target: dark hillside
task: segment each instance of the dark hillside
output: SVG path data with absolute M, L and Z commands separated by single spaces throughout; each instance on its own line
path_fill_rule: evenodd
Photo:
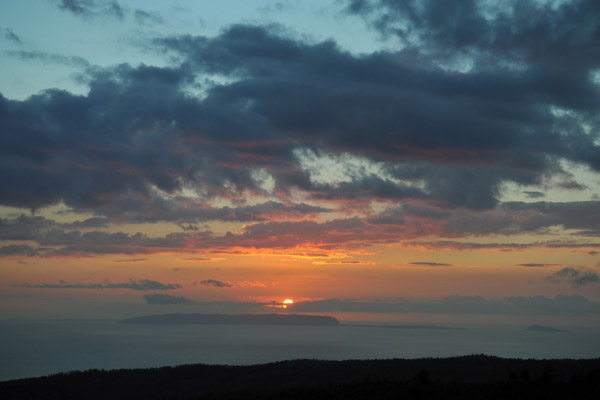
M 485 356 L 470 356 L 440 359 L 341 361 L 298 360 L 250 366 L 227 366 L 191 365 L 150 369 L 102 371 L 96 370 L 59 374 L 46 377 L 0 382 L 0 399 L 187 399 L 204 398 L 217 399 L 276 398 L 299 399 L 338 398 L 345 399 L 396 398 L 536 399 L 600 398 L 600 359 L 580 360 L 533 360 L 507 359 Z

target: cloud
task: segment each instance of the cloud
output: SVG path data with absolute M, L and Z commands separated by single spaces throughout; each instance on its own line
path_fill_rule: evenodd
M 104 286 L 107 288 L 125 288 L 144 291 L 151 290 L 168 290 L 179 289 L 183 287 L 179 284 L 167 284 L 152 280 L 145 279 L 138 281 L 131 279 L 129 283 L 106 283 Z
M 61 10 L 68 12 L 77 17 L 83 18 L 87 20 L 92 20 L 101 17 L 106 17 L 113 18 L 124 21 L 125 17 L 133 16 L 133 20 L 139 25 L 154 26 L 165 22 L 162 16 L 158 13 L 137 8 L 133 10 L 123 5 L 118 0 L 52 0 Z
M 435 267 L 440 266 L 452 266 L 452 264 L 441 263 L 433 262 L 410 262 L 410 265 L 425 266 Z
M 39 216 L 29 216 L 22 214 L 14 218 L 0 218 L 0 240 L 34 240 L 44 231 L 59 228 L 61 224 L 57 224 L 55 221 Z
M 549 281 L 559 283 L 565 281 L 571 284 L 575 289 L 589 284 L 594 284 L 600 282 L 600 278 L 597 273 L 586 267 L 578 266 L 580 267 L 565 267 L 550 275 L 545 278 Z
M 19 255 L 28 256 L 36 255 L 37 251 L 32 247 L 28 245 L 21 245 L 14 244 L 12 245 L 0 246 L 0 257 L 7 256 Z
M 508 297 L 500 299 L 488 299 L 481 296 L 469 296 L 454 295 L 446 297 L 425 299 L 397 298 L 346 299 L 334 298 L 318 300 L 297 301 L 293 304 L 287 306 L 288 311 L 294 313 L 334 313 L 338 312 L 361 313 L 426 314 L 434 315 L 440 314 L 503 316 L 544 316 L 593 315 L 600 314 L 600 303 L 591 301 L 584 296 L 574 295 L 558 295 L 554 297 L 536 296 L 530 296 Z M 280 307 L 282 303 L 275 301 L 192 301 L 194 309 L 209 313 L 251 313 L 272 312 L 272 307 Z M 175 298 L 179 296 L 170 296 Z
M 327 261 L 329 260 L 316 260 L 318 261 L 313 261 L 312 264 L 319 265 L 373 265 L 377 264 L 373 261 L 367 261 L 353 260 L 349 261 L 339 260 Z
M 537 191 L 524 191 L 523 193 L 529 198 L 541 198 L 545 196 L 545 193 Z
M 21 45 L 23 44 L 21 38 L 16 34 L 15 34 L 13 30 L 9 28 L 5 28 L 4 31 L 4 37 L 8 40 L 13 42 L 19 45 Z
M 163 23 L 164 19 L 158 13 L 145 11 L 137 8 L 134 12 L 134 18 L 137 23 L 143 25 L 154 25 Z
M 258 281 L 242 281 L 240 282 L 236 282 L 236 285 L 240 287 L 261 287 L 263 288 L 268 286 L 262 282 Z
M 574 71 L 598 63 L 589 52 L 593 47 L 599 25 L 594 16 L 599 12 L 597 3 L 592 0 L 581 0 L 558 3 L 534 0 L 504 3 L 501 7 L 492 7 L 490 3 L 474 0 L 443 2 L 411 0 L 395 2 L 380 0 L 347 0 L 347 12 L 363 16 L 369 25 L 385 35 L 395 36 L 407 46 L 416 48 L 442 59 L 458 56 L 475 58 L 479 62 L 520 62 L 525 65 L 566 67 Z M 579 26 L 588 26 L 584 33 L 580 31 Z M 567 60 L 560 56 L 567 55 Z
M 596 237 L 600 237 L 600 228 L 596 228 L 598 229 L 593 229 L 581 231 L 576 234 L 583 236 Z
M 454 295 L 436 299 L 417 299 L 387 298 L 367 300 L 345 299 L 331 299 L 297 302 L 288 307 L 295 312 L 366 312 L 389 313 L 432 314 L 471 314 L 504 315 L 575 315 L 600 313 L 600 303 L 592 302 L 582 296 L 575 296 L 559 295 L 553 298 L 547 298 L 543 296 L 523 297 L 509 297 L 499 300 L 492 300 L 479 296 L 469 296 Z
M 456 295 L 439 299 L 421 300 L 394 298 L 367 300 L 339 299 L 330 299 L 311 301 L 298 302 L 289 307 L 297 312 L 349 312 L 402 313 L 497 313 L 502 310 L 502 306 L 478 296 L 460 296 Z
M 52 62 L 81 68 L 80 78 L 90 89 L 84 96 L 50 88 L 23 100 L 0 99 L 0 205 L 33 209 L 63 203 L 69 210 L 94 215 L 90 219 L 67 224 L 31 216 L 0 220 L 0 239 L 28 241 L 39 255 L 150 254 L 154 252 L 199 250 L 237 252 L 241 249 L 284 249 L 308 245 L 318 251 L 395 242 L 431 248 L 521 250 L 533 247 L 599 247 L 582 239 L 598 236 L 600 202 L 501 202 L 503 186 L 508 183 L 537 187 L 553 180 L 570 191 L 584 187 L 562 167 L 568 163 L 600 172 L 600 152 L 595 111 L 600 105 L 597 83 L 592 78 L 600 63 L 594 53 L 599 22 L 590 18 L 597 6 L 593 2 L 581 0 L 552 7 L 533 0 L 507 4 L 504 9 L 487 9 L 483 1 L 437 2 L 358 0 L 347 3 L 347 12 L 358 15 L 382 33 L 398 36 L 404 47 L 360 54 L 350 53 L 333 41 L 311 41 L 272 26 L 231 25 L 215 36 L 174 35 L 151 38 L 145 45 L 168 61 L 162 66 L 120 64 L 107 67 L 92 66 L 83 58 L 33 51 L 15 51 L 7 53 L 28 62 Z M 66 0 L 54 2 L 65 11 L 88 19 L 103 15 L 133 15 L 140 22 L 158 23 L 157 15 L 141 10 L 130 11 L 112 0 Z M 462 243 L 459 238 L 548 232 L 559 227 L 575 237 L 542 243 Z M 101 230 L 118 223 L 175 222 L 183 231 L 160 237 Z M 214 221 L 247 223 L 239 230 L 221 234 L 199 224 Z M 543 192 L 524 191 L 530 199 L 541 199 Z M 434 237 L 447 240 L 416 242 Z
M 181 296 L 175 296 L 164 294 L 149 294 L 143 296 L 147 304 L 157 305 L 178 304 L 185 304 L 192 303 L 191 299 Z
M 184 250 L 186 246 L 186 240 L 189 235 L 177 233 L 170 233 L 163 237 L 149 237 L 141 233 L 131 234 L 120 232 L 111 233 L 100 231 L 91 231 L 82 233 L 77 230 L 72 231 L 50 230 L 40 235 L 36 240 L 41 244 L 49 246 L 62 246 L 57 248 L 48 247 L 43 254 L 47 256 L 65 256 L 69 255 L 82 256 L 90 254 L 126 254 L 130 255 L 155 253 L 167 250 Z M 203 235 L 197 234 L 195 239 L 200 239 Z
M 515 312 L 526 314 L 566 315 L 574 315 L 593 314 L 600 313 L 600 303 L 590 301 L 586 297 L 577 295 L 558 295 L 552 298 L 547 298 L 543 296 L 539 296 L 525 297 L 521 296 L 517 297 L 507 297 L 506 300 L 517 308 Z
M 504 242 L 500 243 L 485 243 L 444 240 L 426 242 L 422 241 L 403 242 L 402 245 L 406 247 L 420 247 L 425 249 L 450 250 L 487 250 L 510 251 L 522 251 L 533 248 L 550 248 L 554 249 L 565 248 L 600 248 L 600 243 L 580 243 L 565 241 L 547 241 L 541 242 L 519 243 Z
M 1 99 L 4 160 L 0 165 L 3 186 L 1 190 L 4 205 L 33 208 L 61 202 L 76 209 L 95 209 L 99 215 L 154 219 L 187 220 L 210 218 L 218 211 L 204 211 L 201 199 L 190 209 L 180 195 L 184 187 L 196 190 L 200 199 L 233 198 L 277 192 L 285 201 L 298 191 L 309 200 L 393 200 L 422 199 L 441 206 L 481 210 L 496 207 L 503 183 L 537 184 L 550 175 L 561 175 L 561 159 L 599 170 L 600 148 L 585 130 L 599 104 L 594 84 L 579 71 L 549 71 L 527 64 L 518 73 L 500 63 L 458 74 L 436 67 L 436 54 L 414 55 L 414 51 L 388 51 L 359 55 L 350 54 L 331 41 L 308 43 L 266 27 L 234 25 L 215 37 L 193 36 L 171 36 L 154 39 L 152 46 L 175 63 L 167 67 L 118 65 L 113 67 L 91 69 L 84 74 L 90 90 L 82 96 L 50 89 L 22 101 Z M 365 165 L 342 182 L 319 182 L 305 154 L 313 154 L 318 161 L 333 155 L 348 165 Z M 205 86 L 202 97 L 188 95 L 196 78 L 212 74 L 228 78 Z M 83 15 L 93 7 L 115 2 L 61 2 L 63 8 Z M 573 113 L 555 113 L 553 106 L 568 109 Z M 305 210 L 285 210 L 304 217 Z M 386 174 L 370 171 L 373 165 Z
M 107 218 L 101 217 L 91 217 L 81 221 L 75 221 L 71 223 L 64 225 L 70 228 L 78 229 L 97 228 L 107 228 L 110 222 Z
M 357 216 L 323 221 L 313 220 L 276 220 L 273 213 L 273 220 L 261 220 L 243 225 L 239 231 L 220 233 L 201 229 L 169 233 L 162 237 L 150 237 L 142 233 L 107 232 L 93 229 L 97 226 L 108 226 L 110 218 L 96 217 L 70 223 L 59 223 L 43 217 L 22 215 L 11 219 L 0 219 L 0 240 L 34 241 L 39 247 L 6 248 L 32 252 L 40 256 L 80 256 L 99 254 L 145 255 L 165 251 L 240 254 L 246 249 L 290 249 L 307 246 L 312 248 L 301 254 L 326 254 L 335 248 L 342 249 L 358 248 L 380 243 L 402 242 L 402 246 L 432 249 L 522 251 L 533 248 L 600 249 L 600 243 L 571 239 L 586 236 L 589 229 L 600 223 L 594 211 L 600 204 L 595 202 L 554 203 L 547 202 L 529 203 L 505 203 L 494 209 L 471 213 L 464 209 L 448 210 L 410 203 L 394 206 L 377 214 L 362 218 Z M 555 240 L 525 243 L 509 242 L 476 242 L 458 240 L 465 237 L 495 234 L 514 235 L 526 232 L 543 233 L 557 225 L 569 230 L 572 235 Z M 210 257 L 189 257 L 181 261 L 216 261 L 222 259 Z M 441 240 L 426 241 L 417 240 L 426 237 L 437 237 Z
M 183 287 L 179 284 L 167 284 L 152 280 L 144 279 L 138 281 L 131 279 L 129 282 L 117 283 L 106 282 L 102 283 L 69 283 L 62 280 L 55 284 L 47 283 L 38 284 L 22 283 L 12 283 L 12 287 L 32 288 L 55 289 L 128 289 L 141 291 L 156 290 L 169 290 L 180 289 Z
M 219 288 L 229 288 L 234 286 L 233 284 L 229 282 L 225 282 L 217 280 L 211 279 L 207 279 L 209 280 L 203 280 L 199 282 L 200 284 L 208 286 L 213 286 Z
M 252 88 L 255 107 L 280 127 L 290 130 L 293 124 L 301 124 L 299 116 L 289 111 L 294 106 L 310 117 L 303 120 L 305 126 L 300 125 L 307 136 L 321 126 L 332 127 L 322 141 L 332 146 L 338 144 L 351 152 L 368 149 L 385 158 L 393 159 L 392 148 L 397 157 L 416 157 L 421 163 L 410 166 L 410 173 L 424 180 L 429 194 L 452 202 L 479 208 L 494 206 L 497 188 L 494 182 L 501 177 L 523 183 L 537 181 L 535 171 L 557 166 L 539 158 L 545 149 L 533 149 L 530 159 L 513 160 L 523 168 L 506 169 L 506 157 L 517 156 L 514 144 L 532 139 L 519 128 L 553 120 L 554 116 L 540 114 L 515 96 L 517 92 L 527 97 L 551 88 L 536 73 L 521 75 L 501 68 L 458 75 L 449 74 L 422 63 L 422 69 L 414 69 L 419 60 L 402 60 L 403 54 L 394 54 L 394 70 L 390 69 L 391 54 L 380 54 L 354 58 L 341 52 L 331 43 L 309 46 L 273 35 L 258 27 L 235 26 L 214 40 L 198 37 L 167 38 L 156 42 L 188 58 L 202 71 L 238 74 L 242 79 L 219 92 L 226 96 L 247 95 Z M 292 84 L 282 66 L 293 62 L 295 66 L 294 76 L 304 81 L 307 90 L 320 94 L 311 98 L 323 98 L 323 104 L 309 104 L 304 101 L 309 97 L 299 86 L 290 86 L 287 99 L 276 99 L 276 92 L 269 91 L 268 81 L 261 86 L 252 79 L 259 69 L 268 70 L 280 85 Z M 482 101 L 482 114 L 458 105 L 453 98 L 456 109 L 437 95 L 445 93 L 451 96 L 450 88 L 461 87 L 461 101 Z M 331 88 L 334 83 L 341 88 L 340 92 L 349 93 L 361 89 L 372 104 L 363 104 L 358 100 L 341 102 Z M 459 160 L 471 162 L 483 168 L 475 172 L 470 168 L 460 168 L 452 158 L 453 152 L 442 154 L 431 150 L 436 146 L 442 148 L 463 149 Z M 421 106 L 435 106 L 434 113 L 445 121 L 444 136 L 426 121 Z M 371 136 L 368 142 L 359 141 L 368 128 L 351 117 L 355 113 L 345 113 L 345 120 L 341 120 L 341 110 L 352 110 L 361 107 L 357 115 L 371 115 L 368 131 Z M 392 115 L 374 109 L 378 102 L 396 105 L 411 112 Z M 505 96 L 493 105 L 482 95 L 505 83 Z M 404 190 L 398 185 L 388 181 L 390 191 L 384 191 L 398 197 L 409 194 L 418 195 L 418 190 Z M 377 132 L 396 131 L 397 146 L 389 146 Z M 414 78 L 425 75 L 430 78 L 431 87 L 414 85 Z M 399 179 L 409 171 L 408 165 L 399 164 L 393 170 Z M 347 74 L 334 76 L 320 69 L 325 65 L 334 65 L 336 70 Z M 474 148 L 486 149 L 491 157 L 475 159 Z M 353 185 L 355 189 L 372 185 L 373 181 L 357 179 Z M 378 78 L 370 79 L 352 73 L 375 71 Z M 452 168 L 439 169 L 426 161 L 437 160 Z M 590 85 L 586 90 L 586 99 L 595 104 L 593 89 Z M 384 79 L 396 91 L 388 93 L 379 86 Z M 476 135 L 484 128 L 499 135 Z M 343 144 L 336 132 L 356 132 L 345 136 Z M 317 71 L 322 73 L 321 85 L 317 86 Z M 242 52 L 240 48 L 252 48 L 254 53 Z M 546 93 L 544 101 L 559 93 Z M 500 103 L 504 111 L 504 119 L 500 119 Z M 513 119 L 524 115 L 528 121 Z M 525 172 L 526 165 L 530 168 L 534 175 Z M 430 98 L 425 92 L 429 89 L 434 92 Z M 452 147 L 445 139 L 453 140 Z M 493 119 L 501 125 L 492 125 Z M 483 177 L 489 178 L 487 186 Z M 532 112 L 526 117 L 527 108 Z
M 4 51 L 5 54 L 9 56 L 14 57 L 23 61 L 37 61 L 46 64 L 56 64 L 82 68 L 84 69 L 92 66 L 86 59 L 78 56 L 69 56 L 58 54 L 54 54 L 38 51 L 22 51 Z
M 518 264 L 517 266 L 529 267 L 534 268 L 545 268 L 558 266 L 562 266 L 561 264 L 557 264 L 539 263 L 527 263 L 525 264 Z
M 116 0 L 53 0 L 61 10 L 71 13 L 76 16 L 86 18 L 94 18 L 100 16 L 108 16 L 115 17 L 119 19 L 123 19 L 125 11 Z

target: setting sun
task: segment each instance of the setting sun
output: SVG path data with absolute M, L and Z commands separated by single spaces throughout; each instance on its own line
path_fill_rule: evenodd
M 285 308 L 287 308 L 287 306 L 292 304 L 295 302 L 291 299 L 285 299 L 282 303 L 282 307 Z

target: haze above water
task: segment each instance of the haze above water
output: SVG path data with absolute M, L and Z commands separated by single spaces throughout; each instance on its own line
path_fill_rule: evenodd
M 348 325 L 334 326 L 268 326 L 246 325 L 138 325 L 122 324 L 114 320 L 37 320 L 33 321 L 1 321 L 0 327 L 0 380 L 4 380 L 92 368 L 107 369 L 154 367 L 195 363 L 244 365 L 292 359 L 327 359 L 331 360 L 399 358 L 444 357 L 484 353 L 504 357 L 527 358 L 591 358 L 600 357 L 599 329 L 595 328 L 571 328 L 564 332 L 544 332 L 526 331 L 524 326 L 460 326 L 466 329 L 402 329 Z

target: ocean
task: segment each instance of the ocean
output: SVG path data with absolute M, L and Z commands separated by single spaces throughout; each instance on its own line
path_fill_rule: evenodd
M 522 326 L 466 326 L 462 329 L 437 329 L 370 327 L 351 325 L 329 326 L 196 325 L 140 325 L 119 323 L 115 320 L 0 320 L 0 380 L 39 376 L 75 370 L 160 367 L 194 363 L 240 365 L 263 363 L 293 359 L 327 359 L 332 360 L 443 357 L 478 354 L 485 354 L 511 358 L 600 358 L 600 331 L 596 328 L 575 328 L 562 332 L 525 331 Z

